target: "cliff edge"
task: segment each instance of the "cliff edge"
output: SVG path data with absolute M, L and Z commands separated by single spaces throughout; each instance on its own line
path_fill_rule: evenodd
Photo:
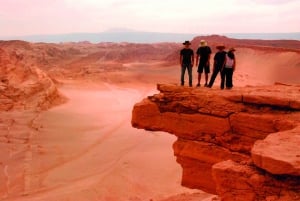
M 228 201 L 271 201 L 300 201 L 300 86 L 290 86 L 279 84 L 272 86 L 248 87 L 222 91 L 218 89 L 181 87 L 176 85 L 158 84 L 158 89 L 161 93 L 150 96 L 134 106 L 132 114 L 132 125 L 137 128 L 155 131 L 165 131 L 177 136 L 177 140 L 172 147 L 178 163 L 183 167 L 182 184 L 187 187 L 200 189 L 220 196 L 221 200 Z

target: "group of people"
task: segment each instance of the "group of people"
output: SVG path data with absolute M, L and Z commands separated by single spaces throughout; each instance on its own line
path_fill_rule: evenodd
M 210 88 L 212 87 L 217 76 L 220 71 L 221 77 L 221 89 L 224 89 L 225 85 L 227 90 L 233 87 L 232 77 L 236 67 L 235 50 L 234 48 L 230 48 L 227 53 L 225 50 L 225 45 L 220 45 L 216 46 L 217 51 L 218 50 L 214 56 L 213 71 L 212 75 L 208 83 L 208 75 L 210 72 L 210 60 L 212 52 L 210 48 L 205 40 L 201 40 L 200 45 L 196 53 L 196 63 L 198 75 L 198 82 L 196 86 L 200 87 L 201 78 L 203 71 L 205 74 L 205 82 L 204 86 Z M 194 65 L 194 51 L 190 47 L 191 44 L 190 41 L 186 41 L 182 44 L 185 46 L 180 52 L 181 77 L 181 85 L 183 86 L 185 81 L 184 81 L 186 69 L 188 71 L 189 81 L 189 86 L 191 87 L 193 86 L 192 79 L 193 81 L 192 74 L 192 69 Z

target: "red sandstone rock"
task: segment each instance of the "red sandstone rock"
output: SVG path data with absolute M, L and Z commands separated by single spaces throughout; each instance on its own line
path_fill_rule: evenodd
M 230 161 L 223 161 L 225 162 L 218 163 L 214 165 L 212 170 L 214 179 L 217 185 L 217 191 L 222 201 L 271 201 L 300 201 L 300 182 L 298 178 L 289 177 L 281 178 L 280 177 L 276 178 L 270 174 L 265 173 L 252 166 L 247 166 Z
M 212 178 L 211 166 L 216 163 L 233 158 L 234 160 L 239 161 L 246 161 L 250 158 L 245 155 L 233 152 L 231 152 L 227 149 L 216 145 L 212 143 L 198 141 L 179 139 L 173 144 L 174 154 L 177 158 L 177 162 L 183 167 L 182 184 L 185 186 L 192 188 L 197 188 L 216 195 L 215 184 Z
M 250 156 L 253 145 L 257 140 L 262 140 L 267 137 L 266 141 L 260 141 L 252 151 L 252 156 L 256 164 L 272 173 L 281 170 L 281 166 L 276 168 L 271 166 L 272 161 L 267 157 L 269 152 L 274 154 L 274 150 L 285 153 L 288 146 L 272 149 L 268 150 L 267 146 L 271 147 L 282 138 L 271 140 L 267 136 L 273 133 L 281 133 L 292 134 L 294 128 L 298 126 L 300 121 L 300 112 L 297 108 L 300 99 L 299 86 L 276 85 L 265 87 L 256 87 L 236 88 L 231 91 L 221 91 L 204 88 L 199 89 L 182 87 L 174 85 L 158 85 L 159 94 L 149 97 L 134 106 L 132 118 L 132 125 L 139 128 L 164 131 L 175 134 L 178 138 L 173 147 L 177 161 L 183 168 L 182 185 L 192 188 L 198 188 L 211 193 L 218 192 L 222 200 L 229 201 L 271 200 L 275 196 L 277 200 L 285 199 L 286 195 L 288 199 L 297 200 L 300 192 L 299 178 L 294 176 L 283 176 L 283 180 L 258 170 L 251 165 Z M 273 160 L 278 160 L 275 164 L 284 166 L 294 164 L 289 169 L 283 167 L 282 173 L 291 173 L 298 176 L 297 156 L 299 152 L 292 149 L 295 154 L 286 160 L 273 157 Z M 296 140 L 292 143 L 292 137 L 285 138 L 285 143 L 293 146 L 300 143 Z M 231 160 L 236 162 L 222 162 L 222 161 Z M 214 183 L 212 173 L 214 176 Z
M 280 174 L 300 176 L 300 127 L 298 127 L 289 131 L 277 133 L 272 134 L 268 136 L 263 140 L 257 141 L 254 145 L 251 152 L 253 161 L 254 161 L 255 165 L 273 174 Z

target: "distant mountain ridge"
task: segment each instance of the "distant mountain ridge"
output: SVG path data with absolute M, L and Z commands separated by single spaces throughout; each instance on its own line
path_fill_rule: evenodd
M 20 36 L 16 37 L 0 37 L 0 39 L 5 40 L 23 40 L 31 42 L 45 42 L 50 43 L 71 42 L 75 42 L 88 41 L 92 43 L 107 42 L 119 42 L 142 43 L 147 43 L 170 42 L 179 42 L 187 40 L 190 40 L 198 34 L 191 34 L 169 33 L 146 32 L 126 31 L 106 31 L 108 32 L 92 33 L 75 33 L 65 34 L 43 35 Z
M 119 30 L 109 30 L 109 31 L 97 33 L 74 33 L 64 34 L 42 35 L 16 36 L 17 37 L 0 37 L 0 40 L 23 40 L 31 42 L 45 42 L 50 43 L 71 42 L 75 42 L 88 41 L 92 43 L 107 42 L 119 42 L 142 43 L 147 43 L 170 42 L 176 42 L 180 43 L 186 40 L 191 40 L 195 37 L 200 35 L 205 36 L 200 33 L 191 34 L 181 33 L 170 33 L 148 32 L 139 31 Z M 234 33 L 220 34 L 231 38 L 242 39 L 255 39 L 278 40 L 300 40 L 300 32 L 293 33 Z

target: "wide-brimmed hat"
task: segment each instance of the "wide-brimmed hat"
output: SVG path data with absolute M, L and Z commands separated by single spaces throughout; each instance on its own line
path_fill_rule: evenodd
M 217 45 L 216 48 L 220 50 L 221 48 L 221 50 L 225 49 L 225 45 L 221 44 Z
M 232 47 L 228 50 L 231 51 L 236 51 L 236 49 Z
M 186 45 L 191 45 L 190 41 L 186 40 L 188 41 L 186 41 L 183 43 L 181 44 Z
M 207 46 L 207 42 L 205 40 L 201 40 L 200 43 L 201 48 L 202 47 Z

